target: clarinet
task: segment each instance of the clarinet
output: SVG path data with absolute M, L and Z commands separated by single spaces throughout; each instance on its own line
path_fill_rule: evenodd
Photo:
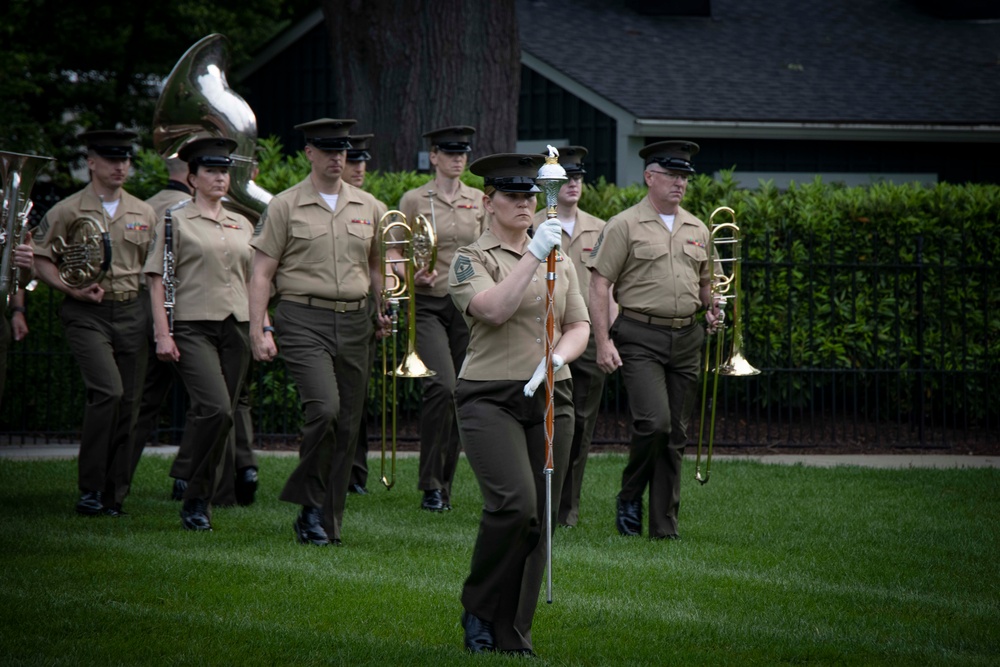
M 164 290 L 164 303 L 168 324 L 168 333 L 172 337 L 174 333 L 174 312 L 176 288 L 175 269 L 175 260 L 173 248 L 172 227 L 172 210 L 168 208 L 165 213 L 164 228 L 164 253 L 162 282 Z

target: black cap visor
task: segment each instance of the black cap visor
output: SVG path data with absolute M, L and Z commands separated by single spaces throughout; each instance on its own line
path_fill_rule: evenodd
M 439 151 L 450 153 L 466 153 L 471 152 L 471 144 L 467 142 L 440 142 L 435 144 Z
M 513 177 L 484 178 L 484 185 L 494 187 L 496 190 L 511 193 L 524 193 L 528 194 L 541 192 L 535 182 L 535 178 L 516 176 Z
M 371 155 L 367 151 L 363 150 L 348 150 L 346 160 L 355 162 L 360 161 L 367 161 L 371 160 Z
M 691 163 L 681 158 L 669 157 L 660 157 L 656 158 L 650 158 L 646 165 L 655 163 L 666 169 L 694 174 L 696 172 Z
M 203 166 L 210 167 L 231 167 L 234 161 L 228 156 L 210 155 L 205 155 L 194 158 L 193 163 Z
M 348 139 L 344 138 L 307 138 L 305 142 L 322 151 L 339 151 L 351 149 L 351 145 Z
M 88 149 L 93 151 L 98 155 L 106 158 L 119 159 L 124 159 L 133 157 L 131 147 L 121 146 L 111 146 L 103 145 L 101 146 L 88 146 Z

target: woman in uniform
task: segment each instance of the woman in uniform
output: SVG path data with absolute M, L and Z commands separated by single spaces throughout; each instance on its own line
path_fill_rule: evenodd
M 462 594 L 465 647 L 472 652 L 494 651 L 532 654 L 531 627 L 545 565 L 545 544 L 541 538 L 545 507 L 545 391 L 535 391 L 545 375 L 546 285 L 546 257 L 561 240 L 562 230 L 557 220 L 546 221 L 529 237 L 539 191 L 533 180 L 545 158 L 537 155 L 501 154 L 478 159 L 469 169 L 484 178 L 483 206 L 487 214 L 487 229 L 474 244 L 459 249 L 449 272 L 449 288 L 453 301 L 469 325 L 470 341 L 455 392 L 462 444 L 481 488 L 484 503 L 479 532 Z M 568 365 L 585 349 L 589 334 L 589 319 L 572 263 L 565 255 L 557 262 L 554 302 L 554 424 L 553 488 L 560 489 L 566 472 L 573 428 L 572 383 Z
M 455 415 L 455 389 L 457 372 L 462 366 L 469 338 L 468 326 L 448 296 L 447 275 L 457 249 L 475 241 L 483 232 L 482 192 L 461 182 L 460 178 L 467 164 L 475 129 L 470 126 L 452 126 L 433 130 L 423 134 L 431 143 L 429 158 L 435 175 L 427 183 L 404 194 L 399 203 L 399 209 L 410 223 L 420 214 L 433 224 L 437 241 L 436 268 L 429 273 L 424 269 L 418 270 L 414 277 L 416 299 L 416 350 L 422 360 L 435 374 L 422 380 L 422 403 L 420 411 L 419 488 L 423 493 L 420 509 L 436 512 L 451 510 L 451 488 L 459 458 L 460 440 Z M 404 264 L 393 264 L 394 269 L 402 270 Z
M 185 530 L 211 530 L 211 501 L 218 487 L 227 438 L 233 426 L 234 407 L 249 360 L 248 307 L 247 281 L 250 275 L 252 226 L 246 217 L 223 208 L 222 199 L 229 189 L 231 154 L 238 142 L 222 138 L 205 138 L 192 141 L 180 150 L 179 157 L 189 164 L 188 181 L 195 193 L 192 200 L 171 210 L 176 289 L 172 333 L 167 317 L 163 279 L 165 222 L 159 220 L 154 248 L 144 266 L 149 282 L 158 359 L 174 362 L 189 394 L 191 407 L 186 428 L 191 447 L 190 478 L 184 495 L 181 517 Z

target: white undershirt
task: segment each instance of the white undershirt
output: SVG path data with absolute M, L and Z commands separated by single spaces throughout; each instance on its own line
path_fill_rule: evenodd
M 575 218 L 569 220 L 558 219 L 559 222 L 564 232 L 571 238 L 572 238 L 575 227 Z
M 669 231 L 672 233 L 675 219 L 675 215 L 660 214 L 661 219 L 664 223 Z
M 116 212 L 121 199 L 113 201 L 102 201 L 102 204 L 109 218 L 114 218 Z
M 329 194 L 319 193 L 324 200 L 328 205 L 332 211 L 336 210 L 339 194 Z

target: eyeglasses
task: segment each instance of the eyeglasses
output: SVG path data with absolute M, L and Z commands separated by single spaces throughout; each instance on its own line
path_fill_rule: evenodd
M 674 173 L 666 172 L 655 170 L 646 170 L 652 173 L 666 176 L 670 180 L 675 180 L 681 182 L 685 182 L 689 181 L 690 175 L 686 173 Z

